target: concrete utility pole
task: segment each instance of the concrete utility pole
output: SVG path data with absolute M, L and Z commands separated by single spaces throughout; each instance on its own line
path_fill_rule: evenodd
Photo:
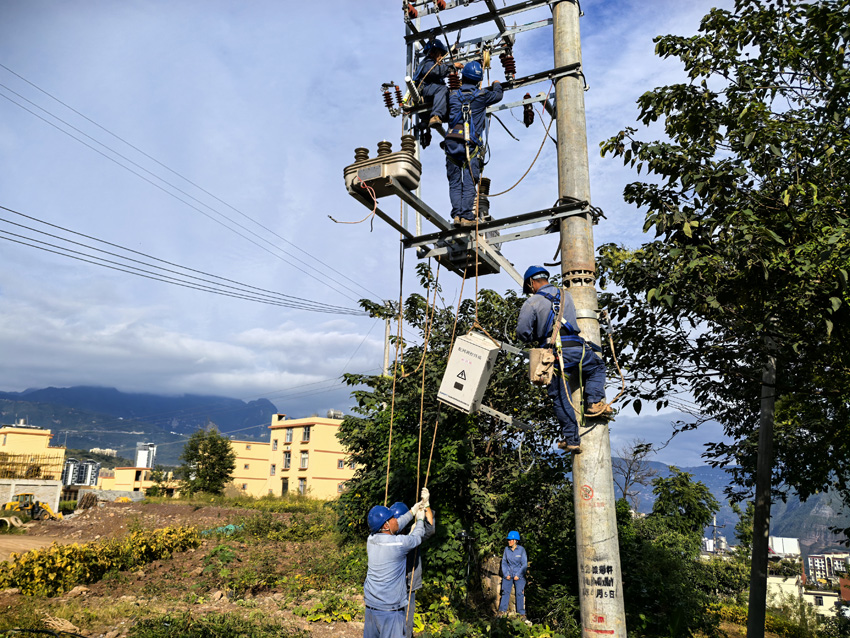
M 573 479 L 579 577 L 579 594 L 583 638 L 597 638 L 601 635 L 626 638 L 626 630 L 608 423 L 597 419 L 588 421 L 589 427 L 582 428 L 582 452 L 574 456 Z M 556 80 L 559 197 L 572 197 L 590 202 L 589 172 L 584 101 L 584 83 L 581 76 L 571 75 Z M 590 215 L 566 217 L 560 224 L 563 280 L 574 300 L 582 336 L 596 344 L 600 344 L 600 329 L 596 314 L 598 303 L 595 287 L 595 252 Z M 553 7 L 554 63 L 556 68 L 581 61 L 578 1 L 562 0 Z M 572 401 L 578 406 L 579 396 L 576 391 Z

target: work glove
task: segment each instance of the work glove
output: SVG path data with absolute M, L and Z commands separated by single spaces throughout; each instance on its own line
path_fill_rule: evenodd
M 420 506 L 415 515 L 415 516 L 417 523 L 420 521 L 424 521 L 425 517 L 425 507 L 421 506 L 421 502 L 416 504 Z
M 428 508 L 430 505 L 430 500 L 429 502 L 430 494 L 427 488 L 423 487 L 421 491 L 421 502 L 424 508 Z
M 424 509 L 422 506 L 421 502 L 417 502 L 411 507 L 410 511 L 414 516 L 415 517 L 417 516 L 420 510 Z

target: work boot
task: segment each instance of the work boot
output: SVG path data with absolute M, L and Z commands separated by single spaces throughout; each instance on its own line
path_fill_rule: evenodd
M 455 217 L 455 225 L 462 227 L 476 227 L 476 221 L 467 219 L 460 217 Z
M 440 116 L 434 115 L 436 116 L 431 117 L 429 121 L 429 127 L 432 128 L 439 128 L 442 124 L 442 120 Z
M 602 400 L 588 406 L 585 416 L 590 417 L 610 417 L 613 412 L 611 405 Z
M 574 445 L 570 444 L 566 441 L 558 441 L 558 447 L 562 450 L 567 451 L 565 452 L 576 454 L 581 453 L 580 445 Z

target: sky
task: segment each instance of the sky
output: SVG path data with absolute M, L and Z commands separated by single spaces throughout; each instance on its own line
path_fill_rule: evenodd
M 342 173 L 359 145 L 374 151 L 383 138 L 398 148 L 401 124 L 387 113 L 379 93 L 382 82 L 402 82 L 405 71 L 404 29 L 398 0 L 300 2 L 191 0 L 173 2 L 128 0 L 0 0 L 0 333 L 0 391 L 83 385 L 111 386 L 129 392 L 220 395 L 247 400 L 267 397 L 285 414 L 300 416 L 351 407 L 350 390 L 338 380 L 342 372 L 377 373 L 383 364 L 383 323 L 351 313 L 360 298 L 398 299 L 399 236 L 384 223 L 338 224 L 330 220 L 360 221 L 369 211 L 346 194 Z M 592 203 L 608 216 L 594 230 L 595 245 L 611 242 L 634 246 L 641 242 L 642 212 L 622 202 L 623 186 L 636 178 L 615 159 L 599 157 L 599 142 L 636 123 L 636 99 L 650 88 L 684 80 L 678 63 L 654 57 L 652 37 L 661 34 L 693 35 L 713 3 L 699 0 L 583 0 L 581 30 Z M 244 296 L 245 286 L 273 305 L 157 281 L 49 252 L 52 243 L 113 260 L 117 259 L 43 234 L 48 233 L 197 277 L 230 281 L 228 290 Z M 520 109 L 499 114 L 519 143 L 494 124 L 490 136 L 492 157 L 486 169 L 494 192 L 509 187 L 526 171 L 543 139 L 540 117 L 526 130 Z M 555 147 L 548 142 L 532 170 L 519 187 L 492 202 L 491 213 L 498 218 L 548 207 L 558 198 Z M 667 441 L 676 412 L 636 415 L 627 408 L 610 429 L 613 450 L 637 437 L 656 442 Z M 518 77 L 553 67 L 551 27 L 520 34 L 515 50 Z M 422 198 L 448 218 L 449 201 L 442 153 L 435 143 L 423 152 Z M 719 425 L 677 437 L 655 460 L 701 466 L 702 443 L 720 437 Z M 503 251 L 521 272 L 529 264 L 553 260 L 557 234 L 504 245 Z M 505 273 L 481 279 L 481 285 L 502 293 L 517 286 Z M 404 296 L 417 290 L 414 253 L 405 255 Z M 461 279 L 449 273 L 440 277 L 447 300 L 456 304 Z M 483 2 L 441 14 L 444 23 L 483 11 Z M 550 16 L 545 6 L 507 20 L 524 24 Z M 547 83 L 505 94 L 508 102 L 547 89 Z M 462 39 L 494 33 L 492 25 L 463 31 Z M 497 60 L 489 78 L 504 78 Z M 395 201 L 383 200 L 382 209 L 398 211 Z M 437 26 L 430 16 L 421 27 Z

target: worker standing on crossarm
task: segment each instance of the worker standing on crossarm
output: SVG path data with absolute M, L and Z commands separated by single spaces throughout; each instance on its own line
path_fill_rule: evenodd
M 412 636 L 416 599 L 416 592 L 423 587 L 422 568 L 422 547 L 420 546 L 407 554 L 406 581 L 409 599 L 406 611 L 406 636 Z M 430 494 L 427 488 L 423 488 L 421 494 L 421 502 L 425 508 L 424 531 L 422 539 L 423 543 L 435 534 L 435 522 L 434 515 L 429 505 Z M 399 533 L 401 533 L 413 517 L 408 511 L 404 503 L 397 502 L 389 508 L 399 522 Z
M 398 521 L 388 507 L 381 505 L 374 506 L 367 515 L 367 521 L 371 534 L 367 541 L 368 568 L 364 586 L 364 601 L 365 607 L 364 638 L 401 638 L 405 633 L 405 611 L 408 600 L 406 581 L 407 554 L 421 543 L 424 531 L 425 508 L 418 502 L 410 511 L 417 522 L 409 535 L 396 536 Z
M 518 545 L 520 538 L 519 532 L 511 530 L 507 536 L 507 546 L 504 550 L 501 562 L 502 580 L 499 612 L 504 613 L 508 611 L 511 589 L 515 588 L 516 613 L 525 618 L 524 592 L 528 565 L 527 555 L 524 547 Z
M 448 89 L 445 80 L 452 69 L 452 65 L 442 64 L 442 59 L 448 52 L 447 46 L 438 39 L 427 42 L 422 51 L 425 57 L 419 65 L 413 77 L 414 82 L 422 98 L 432 98 L 432 103 L 429 122 L 429 127 L 439 127 L 446 116 Z M 457 68 L 462 68 L 464 64 L 457 62 L 453 66 Z
M 574 453 L 581 452 L 576 412 L 570 402 L 569 373 L 577 370 L 584 384 L 584 396 L 587 416 L 606 417 L 612 413 L 610 405 L 604 402 L 606 371 L 605 364 L 594 351 L 595 346 L 580 337 L 575 308 L 571 295 L 564 289 L 563 299 L 559 289 L 549 283 L 549 272 L 541 266 L 531 266 L 525 271 L 523 292 L 530 295 L 520 310 L 516 331 L 518 338 L 537 347 L 543 347 L 547 345 L 560 306 L 563 306 L 563 318 L 559 334 L 563 364 L 562 371 L 556 355 L 556 371 L 547 388 L 548 394 L 553 401 L 555 415 L 560 425 L 562 439 L 558 444 L 561 449 Z
M 456 226 L 475 226 L 475 207 L 476 187 L 483 164 L 485 148 L 486 108 L 502 100 L 503 94 L 501 84 L 497 81 L 487 88 L 481 90 L 480 86 L 483 76 L 483 70 L 480 62 L 472 61 L 463 66 L 461 88 L 449 94 L 449 130 L 442 145 L 446 153 L 446 165 L 452 209 L 451 216 Z

